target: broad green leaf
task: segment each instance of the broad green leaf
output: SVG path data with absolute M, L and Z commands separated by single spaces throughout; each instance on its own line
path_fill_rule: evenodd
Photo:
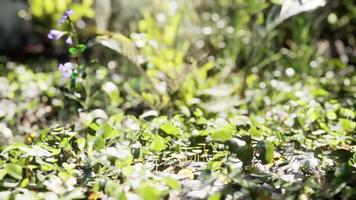
M 178 190 L 180 190 L 181 186 L 179 181 L 173 178 L 168 177 L 164 177 L 166 178 L 163 178 L 163 181 L 165 184 L 166 185 L 173 189 Z
M 98 132 L 96 134 L 97 136 L 101 136 L 105 139 L 109 137 L 110 137 L 110 136 L 112 132 L 112 127 L 107 123 L 103 123 L 100 128 Z
M 86 143 L 86 139 L 84 138 L 79 138 L 77 141 L 78 148 L 82 151 L 83 150 L 84 150 Z
M 208 200 L 220 200 L 221 199 L 221 195 L 223 195 L 219 192 L 217 192 L 209 196 Z
M 282 4 L 282 0 L 271 0 L 272 3 L 280 5 Z
M 109 81 L 104 84 L 103 83 L 102 89 L 109 97 L 110 98 L 111 106 L 116 107 L 121 104 L 123 100 L 120 96 L 119 90 L 117 86 L 112 82 Z
M 258 128 L 256 126 L 252 126 L 249 131 L 252 137 L 261 137 L 262 135 L 260 131 L 256 129 Z
M 15 164 L 5 164 L 4 167 L 5 171 L 6 169 L 7 174 L 16 179 L 21 180 L 22 178 L 22 174 L 23 170 L 22 166 Z
M 113 50 L 122 55 L 126 57 L 131 61 L 136 64 L 140 64 L 138 62 L 138 58 L 139 54 L 134 43 L 128 38 L 121 34 L 117 33 L 107 33 L 107 34 L 100 36 L 96 37 L 96 42 L 104 46 Z
M 254 149 L 253 147 L 249 145 L 244 145 L 246 146 L 239 147 L 232 152 L 235 153 L 237 158 L 242 161 L 244 166 L 248 166 L 251 165 L 252 159 L 253 159 Z
M 69 48 L 69 51 L 71 55 L 77 56 L 83 53 L 86 49 L 86 45 L 82 44 L 80 44 L 75 47 L 73 47 Z
M 7 171 L 6 169 L 0 169 L 0 180 L 2 180 L 5 175 L 6 177 Z
M 337 118 L 337 116 L 335 112 L 331 111 L 330 111 L 328 112 L 327 113 L 327 118 L 330 120 L 336 120 Z
M 272 161 L 275 148 L 273 143 L 269 141 L 260 141 L 257 146 L 259 154 L 260 154 L 260 159 L 261 159 L 263 163 L 271 163 Z
M 345 108 L 342 108 L 340 111 L 341 115 L 348 119 L 352 119 L 355 118 L 355 115 L 353 111 L 349 109 Z
M 219 130 L 217 130 L 213 132 L 212 131 L 211 138 L 214 140 L 223 142 L 227 141 L 231 139 L 235 132 L 235 131 L 232 127 L 228 125 L 228 126 L 225 127 Z
M 166 148 L 165 141 L 161 136 L 157 135 L 156 135 L 152 143 L 151 144 L 151 149 L 155 151 L 161 151 L 165 149 Z
M 19 186 L 19 187 L 24 188 L 28 186 L 30 182 L 31 181 L 27 178 L 23 179 L 20 185 Z
M 193 113 L 195 117 L 199 117 L 198 118 L 203 116 L 203 112 L 198 108 L 196 109 L 195 110 Z
M 28 146 L 20 147 L 20 149 L 24 152 L 26 152 L 21 156 L 26 158 L 27 157 L 33 156 L 34 157 L 49 157 L 53 155 L 48 151 L 38 146 L 34 145 L 29 147 Z
M 161 191 L 157 189 L 158 188 L 148 183 L 142 183 L 139 188 L 138 191 L 138 192 L 143 200 L 156 200 L 160 199 L 161 193 Z
M 337 149 L 333 151 L 332 151 L 330 155 L 336 158 L 334 159 L 341 163 L 344 162 L 348 162 L 349 159 L 352 158 L 353 154 L 349 150 L 343 149 Z
M 100 150 L 104 148 L 105 148 L 105 140 L 100 136 L 98 136 L 94 141 L 94 150 Z
M 336 167 L 336 169 L 334 173 L 336 177 L 340 180 L 346 181 L 344 180 L 349 180 L 353 173 L 352 174 L 352 169 L 350 165 L 347 164 L 349 163 L 344 163 L 340 164 L 340 165 Z
M 178 128 L 174 125 L 171 123 L 167 123 L 162 125 L 161 124 L 160 129 L 163 131 L 167 134 L 174 136 L 177 136 L 177 138 L 180 134 L 181 133 L 179 128 Z
M 355 131 L 356 126 L 356 122 L 346 119 L 342 118 L 338 120 L 340 121 L 339 122 L 344 131 L 350 132 Z
M 89 126 L 92 130 L 97 131 L 98 131 L 100 127 L 97 123 L 93 122 L 94 123 L 90 123 Z

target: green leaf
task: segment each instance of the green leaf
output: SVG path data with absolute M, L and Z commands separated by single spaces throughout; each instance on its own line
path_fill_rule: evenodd
M 151 149 L 155 151 L 161 151 L 165 149 L 166 148 L 165 141 L 161 136 L 157 135 L 156 135 L 152 143 L 151 144 Z
M 105 190 L 104 188 L 105 193 L 109 195 L 115 199 L 122 200 L 126 200 L 125 192 L 123 192 L 123 190 L 122 186 L 114 181 L 110 180 L 108 180 L 105 186 Z
M 30 182 L 31 181 L 27 178 L 23 179 L 20 185 L 19 186 L 19 187 L 24 188 L 28 186 Z
M 181 187 L 180 182 L 173 178 L 167 177 L 163 178 L 163 180 L 164 184 L 168 186 L 173 189 L 178 190 L 180 190 Z
M 252 164 L 251 163 L 253 158 L 254 151 L 253 147 L 249 145 L 245 145 L 245 146 L 240 147 L 235 150 L 234 153 L 235 153 L 237 158 L 242 161 L 244 166 L 248 166 Z
M 271 0 L 272 3 L 280 5 L 282 4 L 282 0 Z
M 355 116 L 354 112 L 351 110 L 346 108 L 342 108 L 340 111 L 341 115 L 348 119 L 353 119 Z
M 5 171 L 6 169 L 7 174 L 16 179 L 21 180 L 22 178 L 22 174 L 23 170 L 22 166 L 15 164 L 5 164 L 4 167 Z
M 26 158 L 31 156 L 36 157 L 49 157 L 53 155 L 48 151 L 38 146 L 34 145 L 29 147 L 28 146 L 20 147 L 20 149 L 24 152 L 26 152 L 21 156 Z
M 334 171 L 335 177 L 336 177 L 341 180 L 349 180 L 352 175 L 352 169 L 350 165 L 347 164 L 349 163 L 344 163 L 340 164 L 340 165 L 336 167 L 335 172 Z
M 231 139 L 235 132 L 235 129 L 231 126 L 229 125 L 219 130 L 212 132 L 211 137 L 214 140 L 223 142 L 227 141 Z
M 160 126 L 160 128 L 161 130 L 170 135 L 177 136 L 177 138 L 180 134 L 180 129 L 175 126 L 171 123 L 167 123 Z
M 113 50 L 122 55 L 126 57 L 131 61 L 136 64 L 139 64 L 138 61 L 139 54 L 134 43 L 128 38 L 121 34 L 117 33 L 109 33 L 109 34 L 96 37 L 96 42 L 108 48 Z
M 79 138 L 77 141 L 77 142 L 78 147 L 81 151 L 84 150 L 86 142 L 86 139 L 84 138 Z
M 86 49 L 86 45 L 82 44 L 80 44 L 75 47 L 73 47 L 69 48 L 69 52 L 72 56 L 73 55 L 77 56 L 83 53 Z
M 102 89 L 109 97 L 110 98 L 111 106 L 116 107 L 120 105 L 123 101 L 123 100 L 120 96 L 119 90 L 117 86 L 112 82 L 109 81 L 104 84 L 103 83 Z
M 335 112 L 331 111 L 329 112 L 327 112 L 327 118 L 330 120 L 336 120 L 337 118 L 337 116 Z
M 208 200 L 220 200 L 221 198 L 221 193 L 219 192 L 217 192 L 209 196 Z
M 105 139 L 109 137 L 110 137 L 110 136 L 112 132 L 112 127 L 107 123 L 103 123 L 100 128 L 97 132 L 96 134 L 97 136 L 101 136 Z
M 105 140 L 101 137 L 99 136 L 95 139 L 94 144 L 94 150 L 100 150 L 104 148 L 105 148 Z
M 340 121 L 339 122 L 344 131 L 351 132 L 355 130 L 356 126 L 356 122 L 346 119 L 342 118 L 338 120 Z
M 203 116 L 203 112 L 198 108 L 196 109 L 195 110 L 193 113 L 195 117 L 202 117 Z
M 89 128 L 90 128 L 95 131 L 97 131 L 101 128 L 100 127 L 97 123 L 94 122 L 89 124 Z
M 252 126 L 249 131 L 251 135 L 251 136 L 255 137 L 259 137 L 262 136 L 261 132 L 255 127 L 257 126 Z
M 349 159 L 352 158 L 353 154 L 349 150 L 343 149 L 337 149 L 333 151 L 332 151 L 330 155 L 336 158 L 334 159 L 341 163 L 344 162 L 348 162 Z
M 273 156 L 275 148 L 273 143 L 269 141 L 260 141 L 257 146 L 260 158 L 261 159 L 263 163 L 271 163 L 273 159 Z
M 158 187 L 155 187 L 147 183 L 143 183 L 139 188 L 139 192 L 138 190 L 140 197 L 144 200 L 156 200 L 160 199 L 161 193 L 161 191 L 156 188 Z
M 2 180 L 5 175 L 6 177 L 7 172 L 8 171 L 4 169 L 0 169 L 0 180 Z

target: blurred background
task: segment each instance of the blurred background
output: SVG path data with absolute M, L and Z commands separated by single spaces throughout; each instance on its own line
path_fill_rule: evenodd
M 64 124 L 73 120 L 79 123 L 76 127 L 84 127 L 97 119 L 104 119 L 114 114 L 120 113 L 138 116 L 150 110 L 170 116 L 175 112 L 190 116 L 195 108 L 199 108 L 211 116 L 227 116 L 231 113 L 252 113 L 265 112 L 275 102 L 281 102 L 292 97 L 287 94 L 268 99 L 262 98 L 271 92 L 270 88 L 279 87 L 282 91 L 290 89 L 299 90 L 305 85 L 310 87 L 314 98 L 340 99 L 341 104 L 354 108 L 356 48 L 355 44 L 356 10 L 353 0 L 333 0 L 313 12 L 303 13 L 278 23 L 278 18 L 282 2 L 277 0 L 90 0 L 0 0 L 0 136 L 0 143 L 10 143 L 54 124 Z M 90 46 L 85 53 L 83 60 L 88 66 L 88 73 L 93 75 L 88 84 L 92 91 L 100 91 L 84 98 L 90 99 L 84 107 L 72 100 L 66 93 L 67 80 L 63 79 L 57 69 L 58 63 L 67 62 L 71 58 L 64 41 L 49 42 L 47 35 L 51 29 L 62 29 L 57 25 L 58 20 L 67 9 L 72 9 L 76 12 L 73 17 L 82 43 L 91 43 L 97 36 L 106 31 L 120 33 L 130 39 L 137 50 L 133 56 L 140 61 L 139 67 L 123 52 L 118 53 L 96 45 Z

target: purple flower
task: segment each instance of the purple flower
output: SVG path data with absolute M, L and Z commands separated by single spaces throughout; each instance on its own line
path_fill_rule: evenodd
M 76 64 L 71 62 L 68 62 L 64 64 L 59 64 L 58 68 L 60 72 L 61 72 L 63 77 L 67 78 L 71 77 L 71 76 L 73 72 L 73 71 L 77 66 Z
M 67 19 L 69 19 L 70 16 L 74 14 L 74 11 L 70 9 L 66 11 L 58 22 L 59 25 L 60 23 L 60 25 L 64 23 Z
M 66 40 L 65 42 L 69 45 L 72 45 L 73 43 L 72 37 L 70 35 Z
M 52 40 L 57 40 L 61 38 L 62 36 L 66 34 L 67 33 L 62 31 L 56 30 L 54 30 L 54 29 L 50 31 L 48 35 L 48 38 Z

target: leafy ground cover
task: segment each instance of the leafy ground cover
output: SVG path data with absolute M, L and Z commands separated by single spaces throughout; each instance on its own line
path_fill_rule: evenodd
M 354 112 L 346 107 L 352 107 L 350 99 L 335 99 L 328 91 L 323 89 L 318 79 L 308 78 L 314 84 L 292 84 L 277 80 L 247 89 L 247 100 L 231 110 L 227 116 L 209 116 L 197 108 L 190 117 L 179 114 L 172 117 L 158 116 L 153 113 L 145 113 L 139 117 L 129 116 L 121 112 L 105 119 L 105 123 L 90 122 L 87 129 L 78 131 L 70 127 L 53 126 L 43 130 L 37 135 L 28 135 L 29 144 L 15 144 L 3 148 L 1 155 L 1 168 L 0 172 L 2 189 L 9 190 L 1 193 L 2 197 L 11 196 L 17 199 L 39 198 L 50 199 L 61 197 L 65 199 L 84 198 L 94 199 L 109 197 L 116 199 L 135 199 L 140 197 L 144 199 L 174 198 L 201 199 L 237 198 L 248 199 L 341 198 L 346 199 L 355 196 L 355 139 L 353 134 L 355 129 Z M 337 83 L 329 83 L 335 88 L 342 86 Z
M 59 7 L 55 13 L 45 1 L 30 1 L 30 9 L 35 20 L 49 32 L 48 39 L 60 39 L 51 45 L 66 55 L 58 61 L 49 58 L 30 60 L 26 65 L 2 56 L 0 68 L 0 199 L 141 199 L 145 200 L 170 199 L 356 199 L 356 111 L 356 80 L 354 62 L 354 27 L 348 23 L 355 19 L 352 1 L 336 1 L 326 5 L 326 1 L 293 8 L 301 12 L 327 5 L 315 13 L 303 16 L 277 15 L 278 1 L 210 1 L 199 3 L 167 1 L 148 4 L 137 21 L 125 21 L 121 23 L 131 27 L 129 37 L 118 33 L 101 23 L 108 11 L 104 5 L 93 5 L 87 0 L 82 4 L 69 1 L 67 7 Z M 94 16 L 95 7 L 97 27 L 82 27 L 82 18 Z M 134 0 L 126 9 L 136 10 Z M 332 30 L 345 30 L 341 36 Z M 284 3 L 282 10 L 291 9 Z M 113 18 L 128 18 L 113 14 Z M 147 1 L 138 3 L 141 8 Z

